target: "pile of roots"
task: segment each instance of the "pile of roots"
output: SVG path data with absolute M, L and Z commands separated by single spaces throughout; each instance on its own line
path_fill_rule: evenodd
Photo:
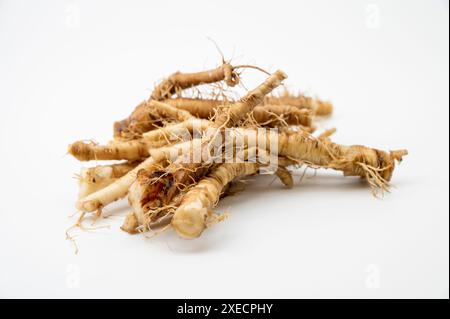
M 132 209 L 126 217 L 121 228 L 131 234 L 173 228 L 182 238 L 197 238 L 208 227 L 221 220 L 223 216 L 214 213 L 213 209 L 222 197 L 231 193 L 236 182 L 249 175 L 263 174 L 275 174 L 288 188 L 293 185 L 291 170 L 301 166 L 330 169 L 342 171 L 345 176 L 358 176 L 366 179 L 375 194 L 387 191 L 396 164 L 407 154 L 407 150 L 384 151 L 359 145 L 340 145 L 329 139 L 335 129 L 328 130 L 319 135 L 314 135 L 316 118 L 330 115 L 333 108 L 331 103 L 300 94 L 292 94 L 285 90 L 280 95 L 273 92 L 287 77 L 283 71 L 277 71 L 271 74 L 257 67 L 245 65 L 235 66 L 224 61 L 219 68 L 196 73 L 174 73 L 157 85 L 149 98 L 138 105 L 127 118 L 114 123 L 114 140 L 105 145 L 82 141 L 77 141 L 69 146 L 68 152 L 80 161 L 120 161 L 111 165 L 103 165 L 82 169 L 79 175 L 80 192 L 76 207 L 81 213 L 77 225 L 81 227 L 83 219 L 90 216 L 96 218 L 100 217 L 105 206 L 126 196 Z M 248 67 L 267 73 L 265 81 L 238 99 L 229 97 L 234 87 L 241 84 L 241 72 Z M 211 94 L 200 93 L 199 87 L 206 88 Z

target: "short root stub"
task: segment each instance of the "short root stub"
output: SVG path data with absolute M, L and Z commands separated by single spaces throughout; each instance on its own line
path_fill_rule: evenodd
M 292 176 L 292 174 L 284 167 L 282 167 L 280 166 L 275 173 L 280 180 L 286 187 L 291 188 L 293 187 L 294 183 Z
M 176 217 L 172 219 L 171 225 L 179 235 L 183 238 L 188 239 L 198 238 L 206 227 L 208 217 L 210 214 L 207 209 L 201 206 L 201 202 L 199 201 L 183 207 L 177 210 Z
M 391 157 L 397 161 L 400 162 L 403 160 L 403 156 L 409 155 L 408 154 L 408 150 L 404 149 L 400 150 L 398 150 L 390 151 Z
M 134 212 L 130 212 L 125 218 L 122 226 L 121 227 L 122 230 L 131 234 L 137 234 L 138 232 L 137 227 L 138 229 L 139 224 L 136 216 Z

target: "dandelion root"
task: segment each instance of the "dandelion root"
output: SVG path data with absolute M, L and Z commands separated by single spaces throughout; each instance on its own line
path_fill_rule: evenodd
M 257 172 L 258 168 L 258 164 L 254 163 L 231 163 L 229 164 L 224 164 L 218 167 L 203 179 L 186 194 L 177 210 L 176 210 L 172 219 L 171 225 L 180 236 L 188 239 L 198 237 L 206 227 L 208 220 L 212 213 L 212 208 L 218 201 L 225 186 L 235 178 L 240 176 L 251 175 Z
M 311 134 L 316 128 L 315 117 L 330 115 L 334 106 L 329 102 L 301 94 L 285 93 L 278 97 L 276 89 L 288 76 L 282 71 L 273 72 L 259 85 L 239 98 L 235 98 L 231 88 L 241 83 L 239 68 L 251 68 L 268 73 L 259 67 L 248 65 L 233 66 L 224 61 L 218 68 L 195 73 L 175 73 L 166 78 L 156 86 L 149 99 L 140 103 L 127 118 L 114 123 L 114 141 L 104 145 L 88 141 L 77 141 L 69 146 L 68 153 L 80 161 L 123 161 L 82 169 L 79 175 L 79 196 L 75 206 L 81 211 L 80 221 L 90 212 L 98 212 L 94 216 L 101 217 L 101 208 L 126 196 L 132 209 L 125 218 L 121 229 L 131 234 L 173 228 L 181 237 L 189 239 L 199 237 L 206 228 L 223 219 L 225 215 L 216 215 L 213 210 L 223 196 L 233 193 L 237 185 L 243 186 L 242 177 L 267 173 L 276 175 L 286 187 L 294 187 L 291 171 L 302 166 L 341 171 L 344 176 L 358 176 L 366 179 L 375 195 L 388 191 L 395 167 L 408 152 L 404 150 L 384 151 L 360 145 L 342 145 L 332 141 L 333 127 L 316 136 Z M 212 90 L 205 95 L 200 89 L 193 88 L 201 85 Z

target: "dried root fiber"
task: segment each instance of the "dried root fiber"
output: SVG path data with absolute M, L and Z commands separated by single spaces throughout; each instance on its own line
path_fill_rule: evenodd
M 239 99 L 230 100 L 223 95 L 211 94 L 212 98 L 207 99 L 186 95 L 185 89 L 192 89 L 200 85 L 211 88 L 211 92 L 225 82 L 227 91 L 241 83 L 241 74 L 237 69 L 248 68 L 262 69 L 252 66 L 234 66 L 224 61 L 218 68 L 194 73 L 174 73 L 157 85 L 149 98 L 138 105 L 126 119 L 114 123 L 113 141 L 103 145 L 92 142 L 78 141 L 69 146 L 68 153 L 80 161 L 122 161 L 83 169 L 79 175 L 79 197 L 75 206 L 82 214 L 77 224 L 90 212 L 99 217 L 103 207 L 126 196 L 131 208 L 121 228 L 128 233 L 138 233 L 172 228 L 183 238 L 197 238 L 208 227 L 223 219 L 221 215 L 214 214 L 214 208 L 223 196 L 232 192 L 232 186 L 245 176 L 257 175 L 262 172 L 274 174 L 288 187 L 294 186 L 291 170 L 301 166 L 341 171 L 344 176 L 359 176 L 367 181 L 375 195 L 388 191 L 396 164 L 407 154 L 406 150 L 385 151 L 361 145 L 342 145 L 332 140 L 333 128 L 315 136 L 311 134 L 314 130 L 316 117 L 331 115 L 334 106 L 329 102 L 301 94 L 284 93 L 279 96 L 275 91 L 288 76 L 281 70 L 268 75 L 264 81 Z

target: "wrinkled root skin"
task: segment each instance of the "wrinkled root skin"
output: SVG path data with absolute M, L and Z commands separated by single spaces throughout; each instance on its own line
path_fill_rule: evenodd
M 321 100 L 306 96 L 301 94 L 297 95 L 292 95 L 288 93 L 281 97 L 265 97 L 265 104 L 278 104 L 295 106 L 299 108 L 305 108 L 309 109 L 313 111 L 315 115 L 322 116 L 326 116 L 330 115 L 333 111 L 333 106 L 331 102 Z
M 216 69 L 193 73 L 186 73 L 176 72 L 161 82 L 154 90 L 151 96 L 152 99 L 157 100 L 164 100 L 185 89 L 186 89 L 203 84 L 208 84 L 218 82 L 223 80 L 228 86 L 232 87 L 238 84 L 239 80 L 239 77 L 232 66 L 228 63 L 224 63 Z
M 128 199 L 130 204 L 134 209 L 139 225 L 146 226 L 160 219 L 164 213 L 162 210 L 161 214 L 148 214 L 154 210 L 169 205 L 181 189 L 201 178 L 207 171 L 208 167 L 198 167 L 192 164 L 174 164 L 165 171 L 148 172 L 144 170 L 139 172 L 136 180 L 130 188 Z
M 145 159 L 149 156 L 147 144 L 139 140 L 132 140 L 134 141 L 121 142 L 117 142 L 105 145 L 101 145 L 91 142 L 78 141 L 68 146 L 68 153 L 70 154 L 80 161 L 105 160 L 122 160 L 137 161 Z
M 347 146 L 343 146 L 332 142 L 328 139 L 322 139 L 316 138 L 305 132 L 300 132 L 296 133 L 284 133 L 279 135 L 279 151 L 281 155 L 295 159 L 313 166 L 333 169 L 342 171 L 345 176 L 358 176 L 366 178 L 373 186 L 377 186 L 381 188 L 387 187 L 395 168 L 396 161 L 400 162 L 403 156 L 408 154 L 407 150 L 402 150 L 387 152 L 359 145 Z
M 161 126 L 161 120 L 158 115 L 155 111 L 154 108 L 149 105 L 147 101 L 143 101 L 138 105 L 128 118 L 114 123 L 114 138 L 117 140 L 128 140 L 133 139 L 139 137 L 144 133 Z

